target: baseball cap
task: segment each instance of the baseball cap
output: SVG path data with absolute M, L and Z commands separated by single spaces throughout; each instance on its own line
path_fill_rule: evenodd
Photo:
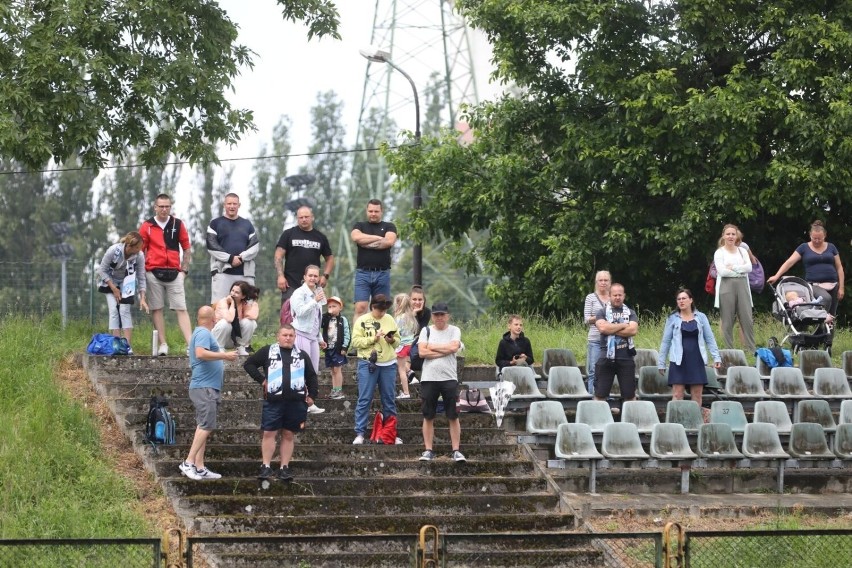
M 430 311 L 434 314 L 445 314 L 449 313 L 449 309 L 447 303 L 442 302 L 438 302 L 433 304 Z
M 343 308 L 345 304 L 344 303 L 340 297 L 336 296 L 333 296 L 327 299 L 328 302 L 335 302 L 337 303 Z

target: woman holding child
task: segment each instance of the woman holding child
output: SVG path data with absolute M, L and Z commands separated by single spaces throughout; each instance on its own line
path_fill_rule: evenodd
M 754 353 L 756 348 L 753 329 L 752 299 L 748 276 L 752 269 L 752 263 L 748 251 L 741 247 L 741 233 L 736 225 L 728 224 L 724 226 L 722 235 L 719 241 L 719 246 L 714 255 L 714 262 L 718 273 L 714 306 L 720 310 L 721 326 L 726 348 L 733 348 L 733 335 L 734 319 L 739 320 L 747 352 Z

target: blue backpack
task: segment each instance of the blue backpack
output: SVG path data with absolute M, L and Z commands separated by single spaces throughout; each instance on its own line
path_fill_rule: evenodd
M 125 338 L 117 337 L 110 334 L 94 334 L 87 348 L 87 353 L 91 355 L 104 355 L 108 356 L 119 355 L 128 355 L 130 348 L 129 344 Z
M 176 432 L 176 425 L 171 413 L 167 410 L 168 402 L 164 397 L 158 396 L 153 396 L 151 400 L 145 428 L 145 440 L 153 446 L 160 445 L 174 445 L 176 442 L 175 438 Z
M 777 347 L 762 347 L 757 349 L 756 354 L 770 369 L 777 367 L 793 367 L 793 362 L 790 350 L 784 349 Z

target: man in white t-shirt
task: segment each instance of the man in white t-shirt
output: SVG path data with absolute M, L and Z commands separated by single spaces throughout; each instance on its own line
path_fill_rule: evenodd
M 449 325 L 449 311 L 446 303 L 439 302 L 432 305 L 432 324 L 421 330 L 418 342 L 420 355 L 424 360 L 420 384 L 424 420 L 422 428 L 425 449 L 419 461 L 432 461 L 437 456 L 433 450 L 434 422 L 439 396 L 443 399 L 452 446 L 452 459 L 457 462 L 465 462 L 466 458 L 460 451 L 460 424 L 456 407 L 458 396 L 458 380 L 456 354 L 461 347 L 461 339 L 459 327 Z

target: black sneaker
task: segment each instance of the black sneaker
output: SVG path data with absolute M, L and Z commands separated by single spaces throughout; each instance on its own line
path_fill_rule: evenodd
M 293 481 L 294 476 L 289 467 L 287 466 L 282 466 L 276 473 L 276 478 L 280 481 Z
M 270 465 L 262 465 L 259 472 L 258 477 L 260 479 L 270 479 L 274 477 L 274 473 Z

